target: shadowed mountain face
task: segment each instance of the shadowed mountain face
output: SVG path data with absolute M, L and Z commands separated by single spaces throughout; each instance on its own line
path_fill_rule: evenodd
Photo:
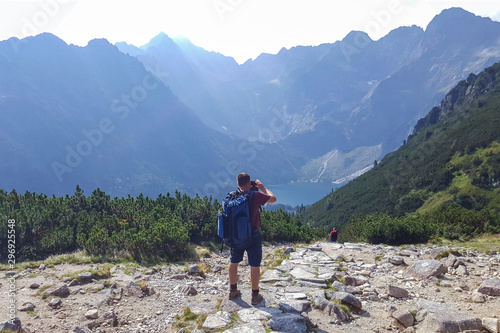
M 386 153 L 398 147 L 421 116 L 439 101 L 456 82 L 500 59 L 500 24 L 458 9 L 449 9 L 437 16 L 425 30 L 414 26 L 398 28 L 376 42 L 361 32 L 351 32 L 342 41 L 313 47 L 298 47 L 282 50 L 276 55 L 265 54 L 240 66 L 231 58 L 196 47 L 187 40 L 172 40 L 163 33 L 141 48 L 121 43 L 114 46 L 103 40 L 94 40 L 85 47 L 69 46 L 53 35 L 45 34 L 20 40 L 14 38 L 0 43 L 0 153 L 2 157 L 0 188 L 63 194 L 72 192 L 77 184 L 88 191 L 98 187 L 114 195 L 143 194 L 154 195 L 178 189 L 187 193 L 218 196 L 234 186 L 234 177 L 240 170 L 259 175 L 268 185 L 294 181 L 322 181 L 347 180 L 368 169 Z
M 148 69 L 157 74 L 163 82 L 207 124 L 218 131 L 231 133 L 242 138 L 272 142 L 277 140 L 288 156 L 293 156 L 300 161 L 300 180 L 333 181 L 347 176 L 371 165 L 385 154 L 400 146 L 419 118 L 440 101 L 446 92 L 472 72 L 477 73 L 500 59 L 500 23 L 476 16 L 459 8 L 451 8 L 436 16 L 425 30 L 415 26 L 398 28 L 376 42 L 363 32 L 351 32 L 342 41 L 313 47 L 296 47 L 289 50 L 283 49 L 276 55 L 263 54 L 256 59 L 239 66 L 230 58 L 200 49 L 186 40 L 173 40 L 163 33 L 156 37 L 148 44 L 140 48 L 124 44 L 116 45 L 123 51 L 137 57 Z M 333 155 L 349 154 L 352 159 L 343 162 L 329 158 Z
M 86 47 L 69 46 L 53 35 L 45 34 L 20 41 L 13 40 L 0 42 L 0 71 L 2 79 L 0 83 L 0 151 L 3 158 L 0 166 L 2 177 L 0 187 L 6 189 L 29 190 L 62 195 L 73 192 L 77 183 L 89 190 L 99 187 L 116 195 L 137 194 L 141 192 L 152 195 L 177 189 L 210 195 L 234 186 L 233 172 L 238 172 L 257 153 L 254 145 L 211 129 L 190 112 L 156 76 L 145 70 L 142 64 L 134 58 L 119 52 L 117 48 L 104 40 L 94 40 Z M 261 155 L 271 154 L 279 159 L 281 152 L 269 145 L 258 149 Z M 259 165 L 246 167 L 249 172 L 259 170 Z M 288 166 L 281 165 L 290 174 L 294 173 Z

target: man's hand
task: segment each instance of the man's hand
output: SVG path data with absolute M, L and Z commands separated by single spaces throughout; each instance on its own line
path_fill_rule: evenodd
M 264 184 L 259 180 L 255 180 L 255 183 L 259 190 L 260 190 L 264 193 L 270 196 L 270 197 L 266 203 L 273 203 L 277 201 L 277 200 L 274 194 L 264 186 Z

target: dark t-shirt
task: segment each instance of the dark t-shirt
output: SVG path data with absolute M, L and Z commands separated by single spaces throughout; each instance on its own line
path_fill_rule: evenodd
M 259 191 L 254 191 L 252 198 L 250 202 L 250 214 L 252 229 L 256 229 L 260 228 L 261 223 L 260 214 L 260 207 L 266 203 L 269 200 L 270 196 Z

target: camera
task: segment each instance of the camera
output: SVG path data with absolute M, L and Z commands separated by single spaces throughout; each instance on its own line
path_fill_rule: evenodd
M 259 190 L 256 184 L 256 181 L 251 180 L 250 182 L 252 187 L 251 186 L 250 190 L 255 191 L 259 191 Z

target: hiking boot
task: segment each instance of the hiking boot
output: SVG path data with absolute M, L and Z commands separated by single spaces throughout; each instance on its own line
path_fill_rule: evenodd
M 232 300 L 239 296 L 241 294 L 240 290 L 236 289 L 237 290 L 231 290 L 229 293 L 229 300 Z
M 264 298 L 259 292 L 258 294 L 254 295 L 252 295 L 251 303 L 252 305 L 256 305 L 260 303 Z

